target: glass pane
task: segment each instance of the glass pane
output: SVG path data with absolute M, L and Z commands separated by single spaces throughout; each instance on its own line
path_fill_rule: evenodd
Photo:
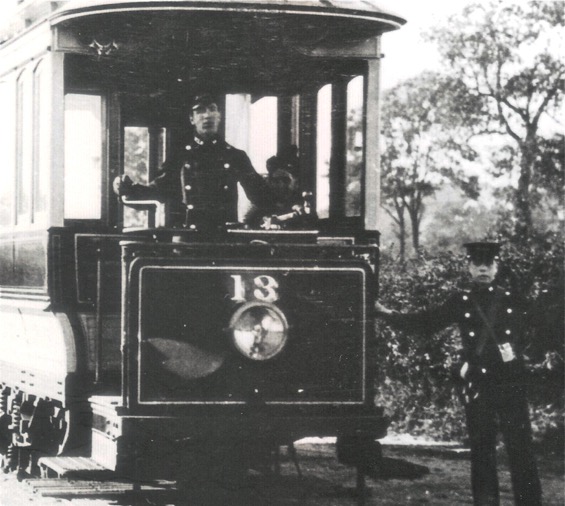
M 332 141 L 331 130 L 332 96 L 332 85 L 326 85 L 319 90 L 317 104 L 317 190 L 316 194 L 317 204 L 317 213 L 320 219 L 329 217 L 329 173 Z
M 30 77 L 32 75 L 25 72 L 19 76 L 17 83 L 16 111 L 17 117 L 16 122 L 17 148 L 16 146 L 17 160 L 16 186 L 17 198 L 17 224 L 30 223 L 31 213 L 31 198 L 33 151 L 33 136 L 32 123 L 33 119 L 32 98 L 32 91 Z
M 252 96 L 245 94 L 226 95 L 226 106 L 225 123 L 226 141 L 237 148 L 242 149 L 247 153 L 256 171 L 261 174 L 266 174 L 266 160 L 277 153 L 278 119 L 278 97 L 264 97 L 252 103 Z M 251 205 L 240 186 L 238 202 L 238 213 L 239 221 L 243 221 L 249 210 Z
M 50 83 L 43 69 L 44 64 L 42 64 L 35 70 L 35 85 L 34 90 L 35 112 L 35 125 L 36 145 L 35 149 L 36 157 L 34 161 L 34 175 L 33 179 L 34 185 L 34 222 L 39 222 L 39 215 L 46 212 L 47 202 L 48 181 L 50 169 L 50 145 L 49 141 L 50 127 L 50 119 L 49 102 L 47 98 L 51 94 L 49 89 Z
M 250 113 L 250 147 L 249 156 L 256 171 L 262 174 L 267 174 L 266 165 L 267 159 L 277 154 L 277 130 L 278 123 L 277 106 L 278 102 L 276 97 L 265 97 L 251 104 Z
M 15 95 L 14 80 L 10 82 L 6 81 L 0 82 L 0 109 L 2 112 L 2 121 L 0 121 L 0 180 L 3 182 L 0 185 L 0 226 L 12 225 L 13 197 L 13 188 L 15 161 L 15 109 L 14 105 L 15 101 Z M 3 259 L 0 255 L 0 265 Z
M 345 176 L 346 192 L 345 210 L 346 216 L 359 216 L 361 213 L 361 188 L 363 169 L 363 99 L 364 91 L 363 76 L 354 77 L 348 84 L 347 91 L 347 124 L 346 147 L 346 172 Z
M 146 185 L 149 181 L 149 129 L 146 127 L 124 127 L 124 174 L 128 175 L 134 183 L 138 183 Z M 123 211 L 124 215 L 124 227 L 148 227 L 148 211 L 137 211 L 124 205 Z
M 88 95 L 68 94 L 65 98 L 65 219 L 101 219 L 101 186 L 102 164 L 102 100 L 100 96 Z

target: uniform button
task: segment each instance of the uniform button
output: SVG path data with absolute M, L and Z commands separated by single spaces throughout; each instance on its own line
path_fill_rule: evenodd
M 469 300 L 468 299 L 468 296 L 467 295 L 463 295 L 462 299 L 465 301 Z
M 465 318 L 470 318 L 470 313 L 465 313 Z
M 469 336 L 474 337 L 475 336 L 475 332 L 471 331 L 470 333 L 469 331 Z
M 227 185 L 226 185 L 222 188 L 225 190 L 229 190 L 229 186 Z
M 184 166 L 185 169 L 190 169 L 191 165 L 189 163 L 185 163 Z
M 194 224 L 190 224 L 189 227 L 190 229 L 194 230 L 196 229 L 196 225 Z
M 510 295 L 510 292 L 509 293 L 508 291 L 504 293 L 508 296 Z
M 229 167 L 230 169 L 230 164 L 228 163 L 224 163 L 224 168 L 228 169 Z
M 212 142 L 213 144 L 217 144 L 217 140 L 215 138 Z
M 482 368 L 481 371 L 483 374 L 487 374 L 485 373 L 487 372 L 485 368 Z
M 512 313 L 513 312 L 511 308 L 508 308 L 507 311 L 507 313 Z
M 508 329 L 504 332 L 508 335 L 512 334 L 511 333 L 511 330 L 509 329 Z
M 185 185 L 185 190 L 190 191 L 192 189 L 191 185 Z
M 190 210 L 194 209 L 194 205 L 190 204 L 186 206 L 188 207 L 187 208 Z
M 491 293 L 493 291 L 493 287 L 489 287 L 488 291 L 489 290 Z
M 191 145 L 186 145 L 185 148 L 186 150 L 190 151 L 192 149 Z

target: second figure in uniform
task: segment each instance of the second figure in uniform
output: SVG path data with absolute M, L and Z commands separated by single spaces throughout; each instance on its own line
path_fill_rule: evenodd
M 524 506 L 541 506 L 541 488 L 532 448 L 530 421 L 525 389 L 526 373 L 522 357 L 525 305 L 521 298 L 497 285 L 495 280 L 498 269 L 499 244 L 486 242 L 466 243 L 471 284 L 468 290 L 454 293 L 441 306 L 414 313 L 400 313 L 392 311 L 380 304 L 376 303 L 377 315 L 391 325 L 407 330 L 416 330 L 432 333 L 454 324 L 459 326 L 463 343 L 463 363 L 458 373 L 465 386 L 465 406 L 471 451 L 471 480 L 475 506 L 499 506 L 499 496 L 496 457 L 496 442 L 498 427 L 502 433 L 507 451 L 516 505 Z

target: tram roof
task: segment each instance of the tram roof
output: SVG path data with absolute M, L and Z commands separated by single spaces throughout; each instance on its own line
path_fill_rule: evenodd
M 8 9 L 0 27 L 0 44 L 40 21 L 50 20 L 52 24 L 58 24 L 71 19 L 82 18 L 99 14 L 108 14 L 120 12 L 167 11 L 217 12 L 249 14 L 298 15 L 320 17 L 329 17 L 362 21 L 371 23 L 376 33 L 381 33 L 399 28 L 405 23 L 405 19 L 393 12 L 380 6 L 378 1 L 370 0 L 124 0 L 120 1 L 112 0 L 25 0 L 16 8 Z
M 296 14 L 324 16 L 334 16 L 373 21 L 380 23 L 382 32 L 396 29 L 406 22 L 403 18 L 387 9 L 385 9 L 373 0 L 124 0 L 120 1 L 110 0 L 67 0 L 57 3 L 58 11 L 54 18 L 55 22 L 77 16 L 113 11 L 130 11 L 170 9 L 205 11 L 217 11 L 234 12 Z
M 55 37 L 49 40 L 52 50 L 65 52 L 68 84 L 76 86 L 97 79 L 110 85 L 127 88 L 132 83 L 145 93 L 176 93 L 183 95 L 213 83 L 217 93 L 248 93 L 256 95 L 297 93 L 330 80 L 362 73 L 364 58 L 377 58 L 379 49 L 373 37 L 401 26 L 406 21 L 370 0 L 71 0 L 63 1 L 25 0 L 14 19 L 25 20 L 25 26 L 14 30 L 4 38 L 5 42 L 25 36 L 25 32 L 40 23 L 49 23 L 55 28 Z M 108 52 L 98 52 L 97 47 L 109 48 Z

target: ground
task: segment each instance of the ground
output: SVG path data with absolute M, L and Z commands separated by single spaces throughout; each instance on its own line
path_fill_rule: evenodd
M 212 481 L 199 491 L 194 490 L 181 502 L 182 506 L 277 506 L 298 505 L 319 506 L 356 505 L 355 491 L 356 476 L 353 470 L 339 464 L 335 458 L 333 444 L 324 443 L 319 444 L 306 443 L 297 446 L 302 477 L 299 477 L 293 464 L 282 452 L 282 476 L 270 478 L 260 474 L 250 475 L 244 485 L 240 482 L 229 485 Z M 375 481 L 367 478 L 368 495 L 365 506 L 394 506 L 423 504 L 448 506 L 472 504 L 469 483 L 470 466 L 467 453 L 454 451 L 445 448 L 385 445 L 384 456 L 393 459 L 399 459 L 426 466 L 430 469 L 430 473 L 418 479 L 392 479 Z M 68 504 L 75 506 L 107 506 L 116 503 L 111 500 L 46 498 L 34 493 L 31 485 L 16 482 L 15 475 L 0 475 L 0 506 L 18 506 L 29 505 L 62 506 Z M 544 506 L 564 506 L 564 468 L 562 456 L 552 455 L 538 457 L 544 493 Z M 509 506 L 513 504 L 510 480 L 503 450 L 500 458 L 501 506 Z

